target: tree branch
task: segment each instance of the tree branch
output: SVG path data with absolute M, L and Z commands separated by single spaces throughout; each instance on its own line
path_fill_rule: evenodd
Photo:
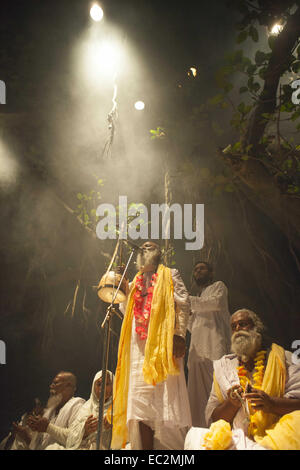
M 255 109 L 250 120 L 248 128 L 245 137 L 244 145 L 253 145 L 253 150 L 257 147 L 264 133 L 268 121 L 262 119 L 262 113 L 274 114 L 276 107 L 276 101 L 277 91 L 281 76 L 286 72 L 293 60 L 292 50 L 300 35 L 300 8 L 298 8 L 294 15 L 290 16 L 283 30 L 276 39 L 274 46 L 265 75 L 265 80 L 263 89 L 259 97 L 258 104 Z

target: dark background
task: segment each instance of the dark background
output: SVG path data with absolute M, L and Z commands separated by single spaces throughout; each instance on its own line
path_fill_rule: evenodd
M 32 406 L 34 396 L 45 402 L 48 396 L 48 385 L 59 370 L 72 370 L 78 377 L 78 395 L 89 398 L 91 380 L 102 364 L 103 335 L 100 326 L 105 314 L 105 304 L 98 299 L 94 288 L 103 274 L 114 248 L 114 241 L 96 241 L 62 204 L 61 200 L 74 209 L 78 203 L 77 194 L 89 192 L 98 178 L 103 178 L 105 185 L 100 187 L 101 201 L 117 205 L 118 195 L 128 195 L 129 200 L 147 204 L 164 201 L 164 164 L 168 164 L 172 172 L 186 153 L 195 162 L 210 168 L 220 164 L 216 158 L 216 147 L 230 143 L 232 133 L 225 119 L 221 124 L 226 131 L 219 141 L 204 127 L 199 129 L 197 146 L 194 142 L 195 129 L 189 123 L 194 103 L 200 103 L 216 93 L 215 74 L 223 62 L 224 55 L 234 47 L 236 14 L 221 0 L 209 2 L 188 2 L 114 0 L 102 2 L 105 14 L 104 36 L 116 35 L 130 52 L 129 66 L 118 77 L 118 119 L 112 157 L 108 162 L 100 158 L 108 136 L 107 115 L 111 109 L 112 82 L 99 78 L 100 87 L 96 92 L 86 84 L 76 82 L 71 52 L 90 28 L 89 1 L 80 0 L 31 0 L 27 1 L 1 2 L 1 37 L 0 78 L 7 84 L 7 103 L 0 108 L 0 136 L 14 157 L 18 171 L 1 184 L 1 298 L 0 339 L 5 341 L 7 350 L 6 365 L 0 365 L 1 397 L 0 420 L 0 438 L 7 434 L 11 422 Z M 225 194 L 216 205 L 199 189 L 199 199 L 190 201 L 183 177 L 172 180 L 173 202 L 205 203 L 206 245 L 200 253 L 185 251 L 183 241 L 174 241 L 176 265 L 190 290 L 192 264 L 199 259 L 207 259 L 211 248 L 216 278 L 223 280 L 229 288 L 230 313 L 241 307 L 251 308 L 262 316 L 273 338 L 288 349 L 299 336 L 299 276 L 288 242 L 267 216 L 247 201 L 247 225 L 243 220 L 240 202 L 234 194 Z M 178 146 L 169 149 L 167 162 L 163 161 L 164 150 L 151 141 L 149 131 L 175 121 L 179 123 L 175 130 Z M 190 66 L 198 67 L 199 76 L 194 86 L 186 86 Z M 146 101 L 145 111 L 139 115 L 132 106 L 137 98 Z M 118 337 L 114 338 L 109 366 L 114 370 Z M 80 283 L 73 313 L 74 292 L 79 278 Z M 114 318 L 114 330 L 119 333 L 120 321 Z

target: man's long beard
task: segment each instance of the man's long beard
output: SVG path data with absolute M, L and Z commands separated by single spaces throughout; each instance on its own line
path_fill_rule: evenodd
M 243 362 L 247 362 L 249 359 L 254 358 L 255 354 L 260 350 L 262 342 L 262 335 L 255 330 L 251 330 L 249 331 L 240 331 L 236 332 L 232 335 L 231 342 L 231 351 L 241 358 Z
M 62 394 L 60 393 L 58 394 L 50 395 L 47 402 L 46 408 L 49 409 L 56 409 L 60 404 L 62 400 Z
M 147 266 L 152 265 L 157 266 L 160 260 L 160 253 L 159 249 L 155 249 L 155 250 L 148 251 L 146 250 L 141 253 L 140 251 L 137 256 L 136 263 L 139 272 L 140 271 Z

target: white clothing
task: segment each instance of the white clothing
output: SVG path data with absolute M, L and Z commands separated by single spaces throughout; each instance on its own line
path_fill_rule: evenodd
M 78 413 L 76 419 L 70 428 L 69 427 L 66 443 L 66 450 L 72 450 L 79 449 L 92 450 L 96 450 L 96 441 L 97 431 L 83 439 L 85 423 L 88 417 L 92 415 L 97 419 L 99 415 L 99 400 L 94 392 L 94 387 L 95 381 L 102 377 L 102 371 L 99 371 L 95 376 L 93 380 L 90 398 L 81 408 Z M 110 443 L 111 431 L 103 428 L 102 431 L 102 446 L 100 450 L 109 449 Z M 104 404 L 104 415 L 109 407 L 112 403 L 112 398 L 110 397 Z M 107 373 L 113 381 L 113 374 L 108 370 Z
M 1 442 L 0 445 L 0 450 L 28 450 L 28 446 L 26 442 L 17 434 L 14 437 L 11 431 Z M 18 425 L 22 426 L 26 426 L 27 431 L 29 435 L 29 436 L 33 436 L 33 431 L 26 425 L 26 421 L 28 417 L 29 413 L 25 413 L 21 418 L 21 419 L 18 423 Z
M 213 379 L 213 360 L 219 359 L 230 351 L 231 332 L 230 323 L 230 316 L 228 308 L 227 289 L 225 285 L 222 281 L 218 281 L 206 287 L 202 292 L 200 296 L 190 296 L 191 306 L 191 314 L 188 325 L 188 328 L 191 333 L 191 338 L 188 361 L 188 389 L 192 418 L 193 426 L 205 426 L 205 409 L 209 396 Z
M 72 397 L 59 411 L 57 415 L 55 413 L 55 409 L 51 408 L 46 410 L 43 415 L 45 417 L 49 420 L 50 424 L 48 426 L 46 433 L 35 433 L 29 447 L 32 450 L 45 450 L 47 446 L 51 445 L 55 445 L 57 434 L 55 433 L 51 434 L 51 424 L 61 428 L 69 428 L 72 424 L 76 418 L 78 412 L 80 408 L 81 408 L 85 401 L 83 398 L 77 397 Z M 65 440 L 64 434 L 62 437 L 63 441 Z M 60 441 L 59 444 L 63 444 Z
M 200 296 L 190 296 L 191 308 L 191 315 L 188 324 L 188 328 L 191 333 L 191 340 L 190 349 L 194 349 L 198 356 L 207 358 L 213 360 L 219 359 L 230 351 L 231 336 L 230 321 L 230 316 L 228 308 L 228 293 L 225 285 L 222 281 L 218 281 L 206 287 L 202 292 Z
M 261 446 L 247 437 L 241 429 L 237 429 L 232 432 L 232 442 L 228 449 L 229 450 L 268 450 Z M 203 445 L 204 437 L 208 430 L 207 428 L 197 427 L 192 427 L 187 434 L 185 441 L 184 450 L 206 450 Z
M 226 399 L 228 390 L 235 385 L 241 384 L 237 372 L 238 360 L 237 356 L 233 354 L 227 354 L 219 360 L 214 361 L 214 372 L 222 394 L 223 398 Z M 234 418 L 232 425 L 232 444 L 228 450 L 267 450 L 247 437 L 248 421 L 244 409 L 240 407 Z M 291 353 L 285 350 L 286 362 L 286 367 L 287 371 L 284 397 L 291 398 L 300 399 L 300 365 L 295 365 L 291 363 Z M 208 429 L 194 427 L 187 433 L 185 444 L 185 450 L 203 450 L 203 438 Z M 220 403 L 214 389 L 213 385 L 206 409 L 206 418 L 208 426 L 212 422 L 211 417 L 214 410 Z
M 238 357 L 234 354 L 229 354 L 214 362 L 214 368 L 216 379 L 220 387 L 223 398 L 226 399 L 228 390 L 235 385 L 239 385 L 240 383 L 237 371 L 238 363 Z M 285 392 L 283 396 L 287 398 L 293 398 L 300 399 L 300 365 L 295 365 L 291 363 L 291 352 L 285 351 L 287 375 L 286 374 Z M 214 410 L 220 403 L 217 397 L 213 385 L 206 409 L 206 421 L 209 426 L 211 423 L 211 416 Z M 246 416 L 243 408 L 240 408 L 233 421 L 233 429 L 241 429 L 247 434 L 247 426 Z
M 135 330 L 135 319 L 133 316 L 130 357 L 130 372 L 127 411 L 127 424 L 129 432 L 129 438 L 132 450 L 141 450 L 138 421 L 142 421 L 154 430 L 155 443 L 156 449 L 183 449 L 187 428 L 191 426 L 191 417 L 182 359 L 179 360 L 180 376 L 168 376 L 167 380 L 154 386 L 144 382 L 143 372 L 144 352 L 146 340 L 142 340 Z M 185 337 L 187 320 L 190 308 L 188 294 L 178 271 L 172 268 L 171 272 L 173 281 L 175 306 L 180 310 L 179 320 L 174 333 Z M 151 278 L 152 272 L 144 279 Z

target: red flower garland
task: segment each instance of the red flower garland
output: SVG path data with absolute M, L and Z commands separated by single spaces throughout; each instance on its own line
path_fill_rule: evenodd
M 151 283 L 147 290 L 147 295 L 145 303 L 143 308 L 144 296 L 141 295 L 144 286 L 143 281 L 145 276 L 141 275 L 137 276 L 135 285 L 136 289 L 134 296 L 134 315 L 136 323 L 136 327 L 135 331 L 140 337 L 143 340 L 147 338 L 147 333 L 150 316 L 154 287 L 157 277 L 157 273 L 153 273 L 151 280 Z

